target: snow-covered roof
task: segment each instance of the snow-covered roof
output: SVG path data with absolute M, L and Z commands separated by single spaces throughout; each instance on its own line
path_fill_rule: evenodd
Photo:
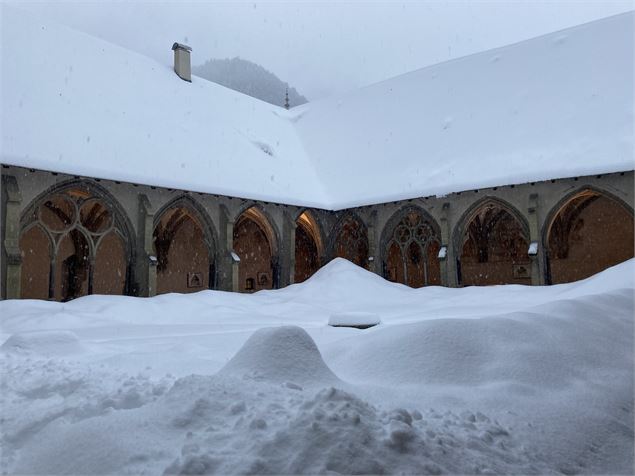
M 2 163 L 108 179 L 330 209 L 335 209 L 500 185 L 634 169 L 633 140 L 633 11 L 493 50 L 435 65 L 330 99 L 312 102 L 287 111 L 193 76 L 193 84 L 178 79 L 172 67 L 66 27 L 48 24 L 11 8 L 2 7 Z
M 181 80 L 174 72 L 172 64 L 164 64 L 86 34 L 55 24 L 49 24 L 13 8 L 2 7 L 2 163 L 114 180 L 285 203 L 319 207 L 329 201 L 312 167 L 286 110 L 255 99 L 200 78 L 192 77 L 192 83 Z M 167 38 L 166 49 L 170 55 L 171 41 Z
M 510 184 L 634 169 L 633 134 L 633 13 L 626 13 L 511 45 L 421 69 L 350 93 L 341 97 L 311 103 L 298 109 L 297 128 L 329 197 L 334 197 L 338 208 Z

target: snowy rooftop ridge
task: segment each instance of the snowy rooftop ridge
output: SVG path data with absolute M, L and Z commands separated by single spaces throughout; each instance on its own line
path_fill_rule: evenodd
M 179 79 L 166 61 L 166 65 L 69 28 L 46 24 L 22 12 L 2 5 L 2 163 L 86 176 L 334 210 L 422 196 L 440 195 L 472 189 L 584 175 L 633 170 L 633 36 L 634 12 L 626 13 L 425 68 L 333 98 L 317 101 L 287 111 L 193 76 L 192 85 Z

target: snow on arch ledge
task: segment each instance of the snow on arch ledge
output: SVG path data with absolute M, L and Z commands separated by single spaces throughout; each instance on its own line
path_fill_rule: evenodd
M 381 321 L 380 317 L 376 314 L 368 312 L 356 311 L 352 311 L 350 312 L 340 312 L 332 314 L 329 319 L 328 325 L 332 327 L 349 327 L 361 329 L 365 329 L 379 325 Z

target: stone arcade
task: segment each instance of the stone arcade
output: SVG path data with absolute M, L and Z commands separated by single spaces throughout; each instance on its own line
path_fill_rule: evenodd
M 88 294 L 125 294 L 148 296 L 168 292 L 193 292 L 208 288 L 248 292 L 276 288 L 305 280 L 323 264 L 338 255 L 392 280 L 416 287 L 428 285 L 553 284 L 582 279 L 633 256 L 633 172 L 627 172 L 499 187 L 456 193 L 443 198 L 428 197 L 344 210 L 336 212 L 166 189 L 3 166 L 6 270 L 6 297 L 65 300 Z M 538 255 L 527 254 L 531 243 L 538 243 Z
M 147 73 L 159 75 L 177 100 L 193 88 L 220 101 L 226 98 L 246 104 L 244 112 L 218 107 L 219 129 L 227 122 L 247 120 L 252 108 L 262 108 L 264 121 L 279 121 L 282 125 L 263 142 L 250 126 L 236 135 L 248 161 L 234 170 L 221 167 L 196 181 L 196 170 L 186 180 L 176 176 L 218 152 L 213 149 L 197 156 L 196 125 L 183 124 L 183 136 L 166 137 L 139 129 L 128 136 L 126 118 L 111 118 L 117 107 L 90 106 L 91 114 L 103 113 L 113 140 L 90 156 L 92 135 L 83 139 L 81 113 L 72 103 L 83 104 L 93 95 L 68 89 L 41 100 L 28 97 L 33 84 L 10 77 L 17 68 L 3 68 L 3 104 L 2 197 L 2 298 L 49 299 L 63 301 L 90 294 L 117 294 L 148 296 L 170 292 L 188 293 L 208 289 L 247 292 L 278 288 L 305 280 L 329 260 L 340 256 L 388 279 L 414 287 L 507 284 L 557 284 L 582 279 L 634 256 L 632 116 L 611 108 L 617 103 L 632 104 L 633 58 L 628 59 L 617 57 L 614 61 L 626 74 L 618 78 L 609 71 L 605 73 L 621 87 L 609 88 L 602 80 L 596 85 L 605 109 L 579 104 L 575 98 L 563 106 L 563 125 L 569 118 L 566 107 L 591 120 L 597 113 L 612 118 L 607 127 L 616 129 L 616 138 L 603 136 L 603 142 L 613 144 L 599 155 L 582 150 L 578 165 L 575 150 L 565 152 L 567 162 L 532 174 L 533 158 L 521 146 L 512 168 L 523 172 L 506 182 L 493 175 L 466 187 L 462 181 L 449 182 L 440 193 L 424 175 L 437 161 L 422 163 L 424 178 L 413 179 L 413 159 L 395 159 L 394 167 L 403 167 L 403 174 L 394 179 L 392 170 L 373 170 L 373 164 L 392 161 L 392 149 L 372 151 L 359 146 L 358 174 L 349 174 L 335 155 L 350 150 L 346 141 L 360 132 L 353 125 L 333 154 L 315 149 L 320 133 L 306 134 L 307 121 L 319 121 L 323 104 L 311 109 L 311 104 L 287 120 L 284 109 L 271 107 L 195 78 L 191 84 L 166 71 Z M 585 35 L 600 43 L 607 31 L 633 23 L 629 14 L 573 29 L 567 34 L 573 45 L 577 34 L 583 49 Z M 299 192 L 313 180 L 300 161 L 309 160 L 327 193 L 350 179 L 352 197 L 307 198 Z M 131 173 L 125 174 L 105 156 L 118 157 L 122 150 L 107 149 L 129 139 L 134 147 L 123 152 L 129 155 Z M 135 174 L 136 154 L 156 154 L 156 168 Z M 342 121 L 360 98 L 353 92 L 350 98 L 336 100 L 335 112 Z M 551 44 L 552 34 L 504 50 L 521 58 L 527 45 Z M 181 139 L 195 144 L 162 160 L 160 149 L 145 151 L 143 147 L 178 148 Z M 389 118 L 370 124 L 382 131 L 401 126 Z M 25 60 L 9 54 L 10 45 L 3 44 L 3 56 L 12 67 Z M 377 188 L 383 192 L 357 200 L 355 189 Z M 281 173 L 297 165 L 299 170 L 280 186 L 276 182 Z M 121 116 L 130 115 L 128 109 L 148 107 L 149 101 L 131 105 L 129 97 Z M 585 127 L 571 133 L 581 144 L 588 140 Z M 70 126 L 56 124 L 55 115 L 71 115 Z M 44 126 L 54 130 L 39 146 L 38 135 Z M 445 119 L 435 138 L 459 121 Z M 175 52 L 189 59 L 189 48 L 175 43 Z M 217 161 L 234 162 L 219 145 Z M 32 20 L 15 20 L 27 36 Z M 443 74 L 443 64 L 418 74 Z M 44 113 L 44 123 L 31 126 L 51 104 L 57 109 Z M 299 140 L 292 131 L 294 121 L 305 139 Z M 556 151 L 570 146 L 563 137 L 563 144 L 550 144 Z M 151 69 L 130 53 L 144 71 Z M 281 149 L 286 147 L 299 151 L 297 155 Z M 73 36 L 72 29 L 57 34 Z M 533 131 L 534 123 L 520 125 Z M 420 180 L 412 190 L 410 180 Z M 126 51 L 114 48 L 114 56 Z M 442 176 L 455 174 L 450 168 Z

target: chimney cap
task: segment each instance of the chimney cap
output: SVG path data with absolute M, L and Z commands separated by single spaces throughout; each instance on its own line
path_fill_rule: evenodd
M 183 44 L 176 42 L 175 42 L 172 47 L 172 50 L 175 50 L 179 49 L 184 50 L 190 52 L 192 51 L 192 48 L 184 44 Z

